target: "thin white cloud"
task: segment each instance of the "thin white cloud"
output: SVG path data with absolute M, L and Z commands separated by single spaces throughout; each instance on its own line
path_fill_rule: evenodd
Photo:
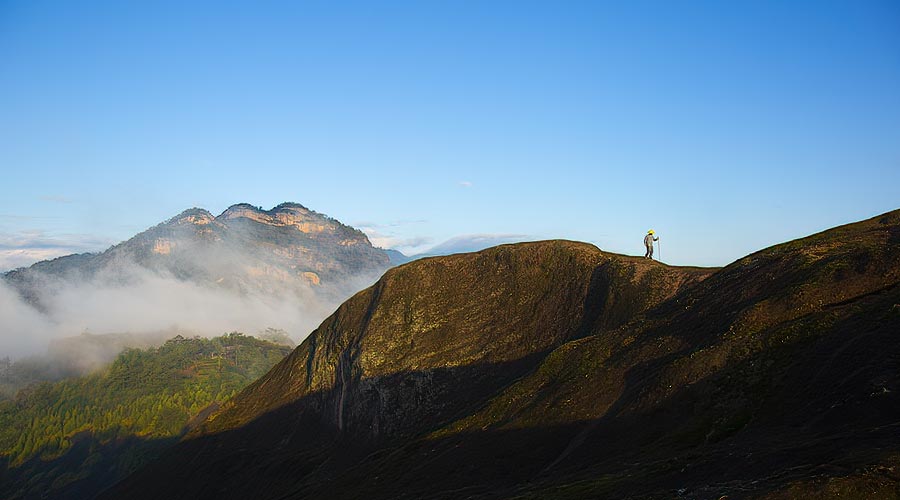
M 16 214 L 12 214 L 0 213 L 0 219 L 5 219 L 17 221 L 20 220 L 45 220 L 60 219 L 63 217 L 57 216 L 36 216 Z
M 492 233 L 480 234 L 462 235 L 454 237 L 429 249 L 424 253 L 428 255 L 445 255 L 457 253 L 472 252 L 499 245 L 509 243 L 513 243 L 532 240 L 532 236 L 520 234 Z
M 431 243 L 433 239 L 426 236 L 401 236 L 388 232 L 382 232 L 375 228 L 361 226 L 358 228 L 365 233 L 374 246 L 381 248 L 398 250 L 406 254 L 410 249 L 414 249 L 422 247 Z
M 38 249 L 69 248 L 84 249 L 95 248 L 104 249 L 114 242 L 108 238 L 87 234 L 79 234 L 75 233 L 52 235 L 40 230 L 24 230 L 14 234 L 8 233 L 0 233 L 0 249 L 27 249 L 31 248 Z
M 460 186 L 464 188 L 470 188 L 474 186 L 474 183 L 470 181 L 461 181 L 457 184 Z
M 402 219 L 385 223 L 381 223 L 369 221 L 362 221 L 353 223 L 352 226 L 357 228 L 364 229 L 368 228 L 371 229 L 380 229 L 396 227 L 418 224 L 423 224 L 429 222 L 425 219 Z
M 40 261 L 52 259 L 66 255 L 77 253 L 66 249 L 9 249 L 7 250 L 0 250 L 0 273 L 10 270 L 22 267 L 26 267 Z
M 418 234 L 408 234 L 416 230 L 409 227 L 428 223 L 426 219 L 402 219 L 385 223 L 371 222 L 358 222 L 353 225 L 365 233 L 373 245 L 380 248 L 397 250 L 407 255 L 419 252 L 434 241 L 431 237 Z
M 69 234 L 51 235 L 39 230 L 25 230 L 14 234 L 6 233 L 0 233 L 0 272 L 31 265 L 36 262 L 76 253 L 93 252 L 102 251 L 116 242 L 107 238 L 84 234 Z

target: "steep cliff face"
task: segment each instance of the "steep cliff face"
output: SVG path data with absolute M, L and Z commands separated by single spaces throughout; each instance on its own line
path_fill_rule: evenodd
M 284 361 L 224 406 L 170 453 L 117 486 L 107 497 L 172 498 L 493 498 L 678 497 L 705 498 L 782 497 L 867 492 L 889 498 L 898 492 L 898 480 L 890 471 L 900 464 L 900 341 L 900 211 L 755 253 L 721 270 L 666 267 L 655 262 L 603 253 L 589 245 L 556 241 L 502 246 L 477 253 L 416 261 L 389 271 L 377 284 L 348 300 Z
M 510 376 L 518 375 L 517 364 L 525 368 L 557 345 L 594 330 L 612 328 L 707 275 L 709 270 L 672 268 L 644 260 L 604 254 L 590 244 L 554 241 L 498 247 L 478 253 L 421 260 L 390 271 L 373 287 L 352 297 L 285 361 L 234 400 L 202 429 L 209 434 L 242 425 L 265 413 L 311 395 L 318 395 L 317 410 L 323 422 L 341 432 L 368 438 L 415 433 L 452 415 L 473 387 L 502 385 L 502 380 L 481 379 L 475 369 L 468 386 L 446 377 L 458 368 L 461 373 L 475 366 L 510 365 Z M 391 382 L 403 378 L 402 385 Z

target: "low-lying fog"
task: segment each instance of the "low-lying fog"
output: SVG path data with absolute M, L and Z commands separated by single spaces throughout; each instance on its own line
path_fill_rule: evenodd
M 285 330 L 294 341 L 301 341 L 347 297 L 374 282 L 377 276 L 358 278 L 331 288 L 325 293 L 313 291 L 312 286 L 302 281 L 283 283 L 250 291 L 184 281 L 134 265 L 120 266 L 113 272 L 101 272 L 89 279 L 63 278 L 40 275 L 33 279 L 28 289 L 33 296 L 26 300 L 10 285 L 0 280 L 0 359 L 8 356 L 13 359 L 46 353 L 51 340 L 79 335 L 84 332 L 95 334 L 118 333 L 144 334 L 158 338 L 164 332 L 184 331 L 209 336 L 237 331 L 252 335 L 269 328 Z

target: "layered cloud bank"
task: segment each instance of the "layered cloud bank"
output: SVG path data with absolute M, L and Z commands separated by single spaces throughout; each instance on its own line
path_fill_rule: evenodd
M 322 297 L 312 291 L 308 285 L 296 283 L 275 294 L 208 286 L 161 275 L 134 265 L 118 267 L 114 273 L 103 273 L 84 281 L 72 281 L 44 275 L 38 278 L 42 286 L 30 288 L 30 301 L 6 284 L 0 284 L 0 357 L 7 355 L 15 358 L 44 351 L 51 340 L 83 333 L 145 333 L 178 330 L 205 335 L 214 335 L 229 331 L 254 333 L 269 327 L 286 330 L 295 340 L 302 338 L 319 324 L 338 304 L 342 297 Z M 348 291 L 368 284 L 372 279 L 360 279 L 345 286 Z

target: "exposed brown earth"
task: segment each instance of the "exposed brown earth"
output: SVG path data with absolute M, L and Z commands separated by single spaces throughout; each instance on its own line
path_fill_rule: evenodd
M 108 491 L 106 498 L 806 498 L 897 498 L 900 487 L 900 210 L 757 252 L 720 270 L 672 267 L 641 259 L 604 253 L 587 244 L 555 241 L 501 246 L 477 253 L 421 260 L 390 270 L 377 284 L 348 300 L 286 359 L 228 403 L 165 456 Z

